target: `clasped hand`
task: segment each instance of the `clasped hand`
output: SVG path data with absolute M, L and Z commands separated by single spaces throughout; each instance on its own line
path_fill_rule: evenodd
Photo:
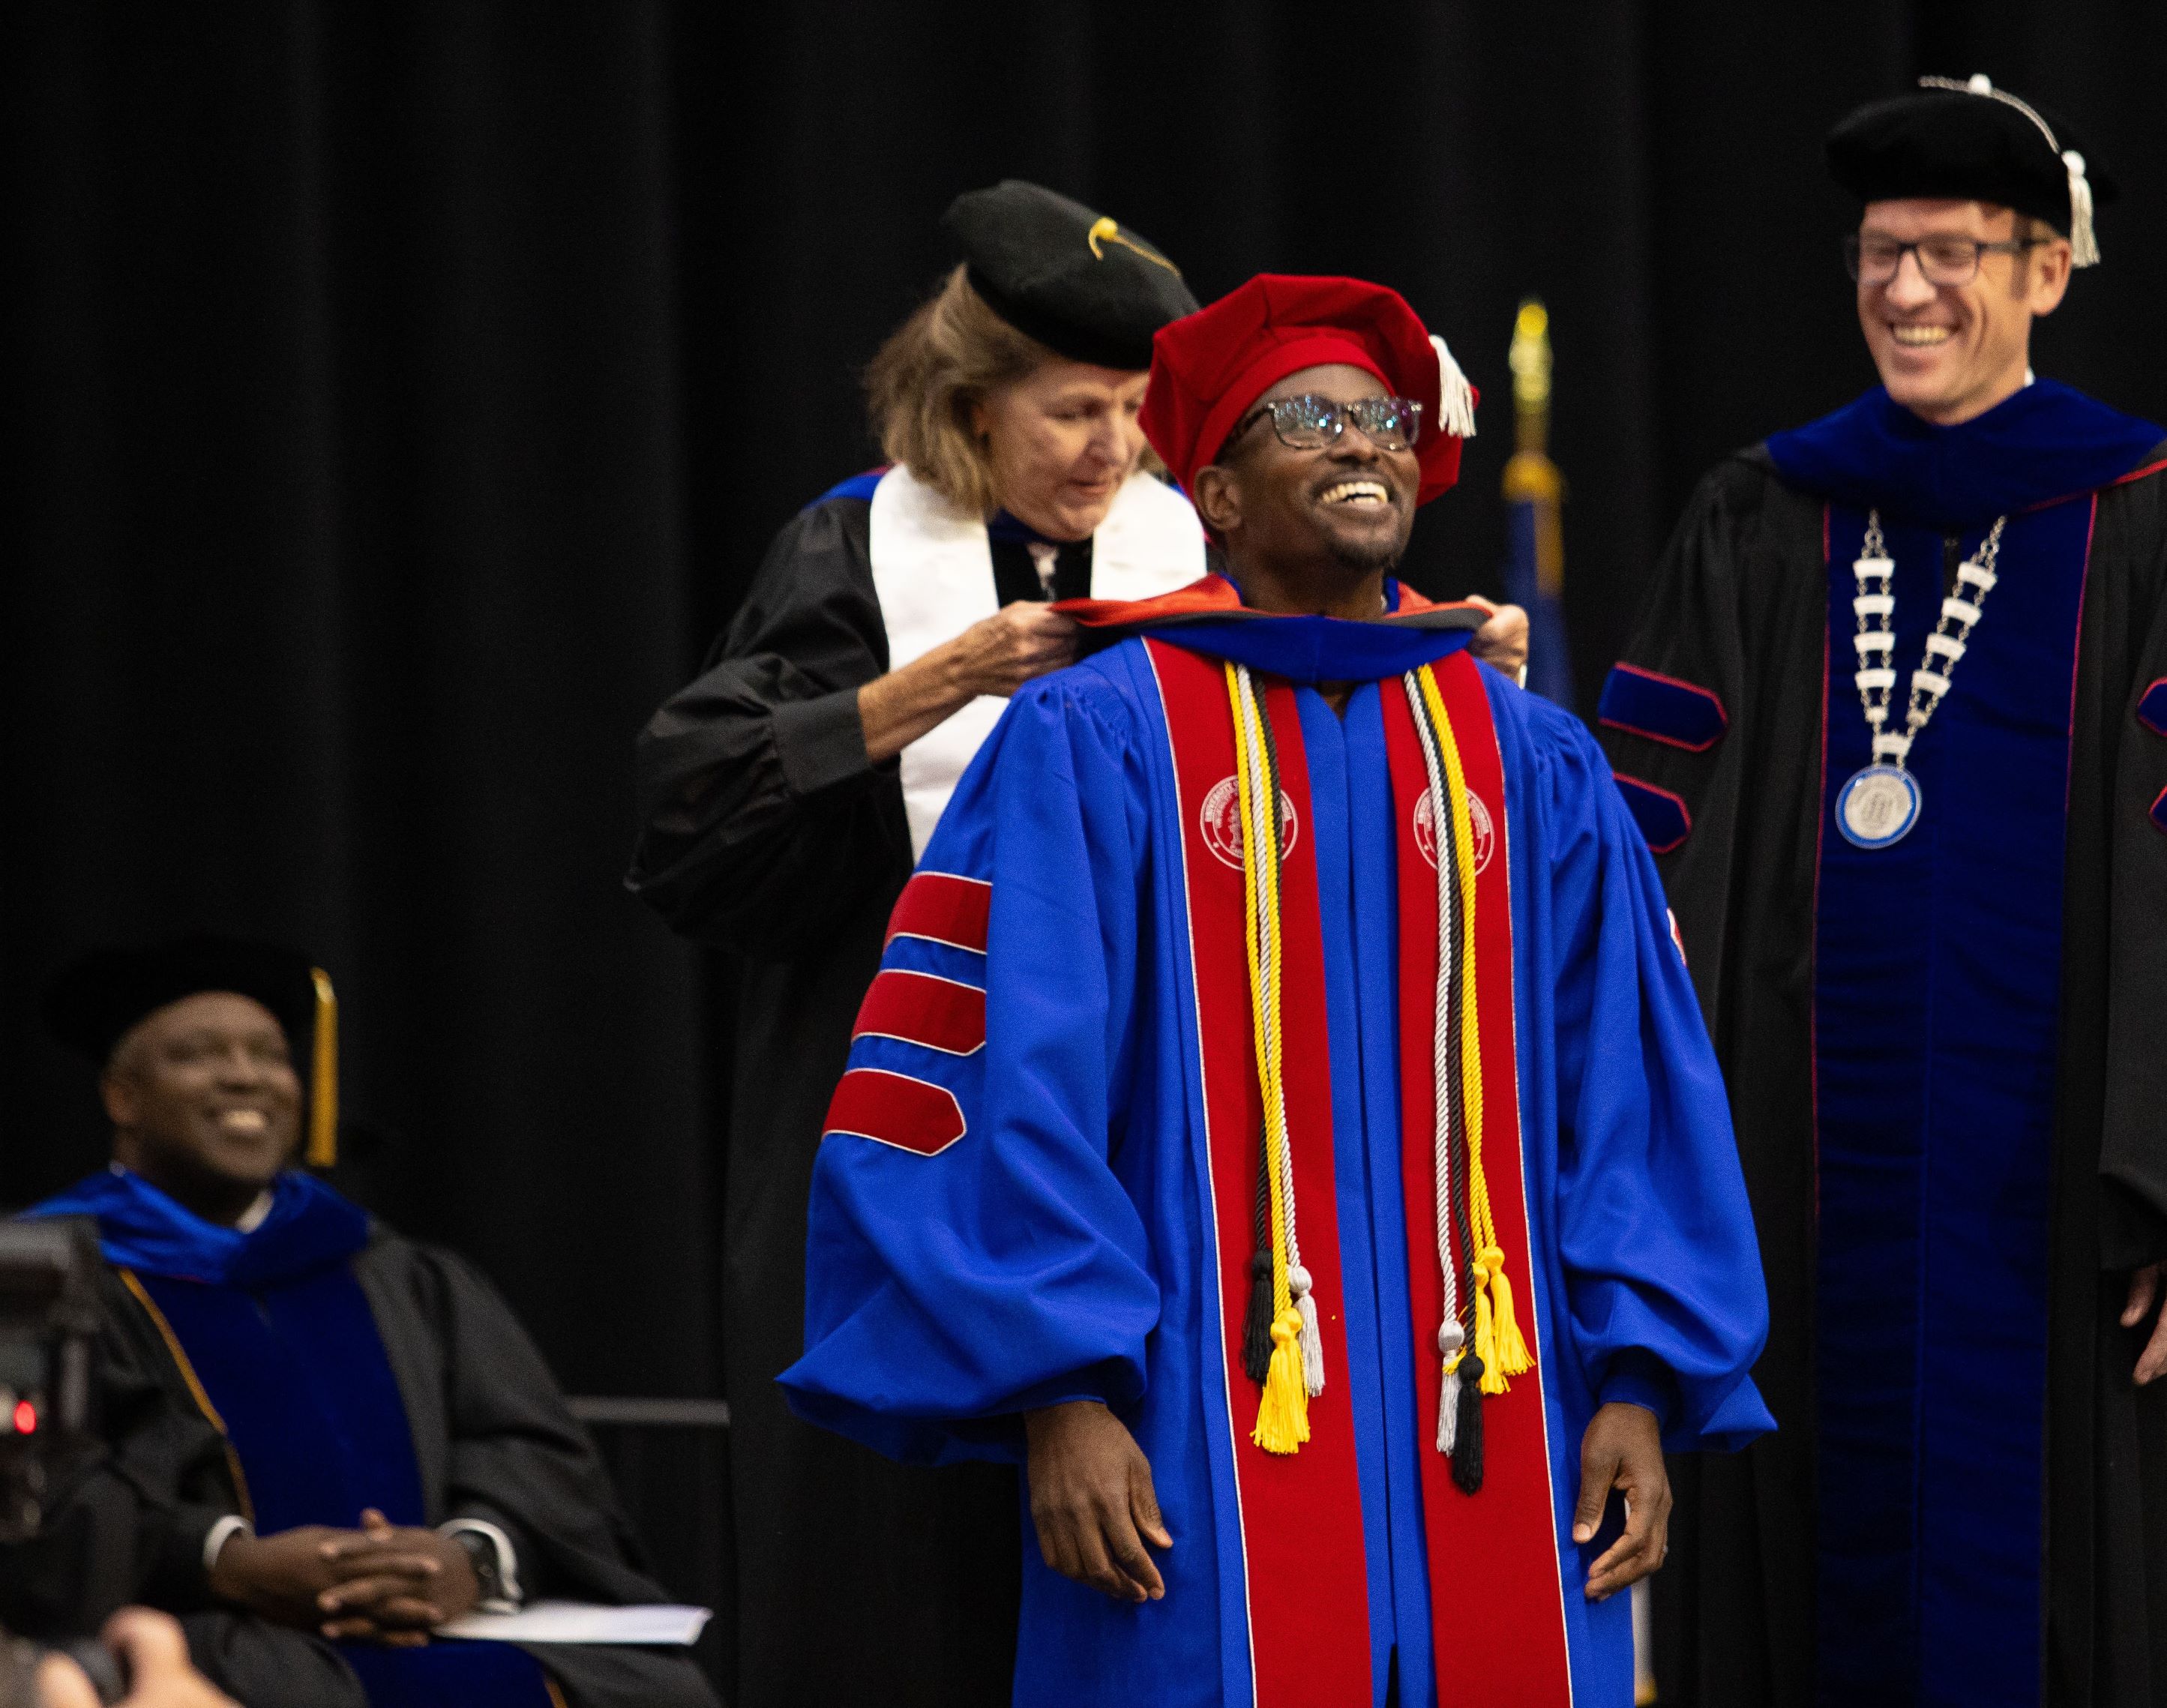
M 479 1585 L 464 1546 L 431 1530 L 391 1525 L 379 1510 L 363 1512 L 358 1530 L 307 1525 L 262 1537 L 238 1533 L 220 1550 L 209 1583 L 219 1597 L 279 1623 L 316 1631 L 328 1639 L 379 1642 L 396 1647 L 425 1644 L 429 1629 L 470 1611 L 479 1597 Z

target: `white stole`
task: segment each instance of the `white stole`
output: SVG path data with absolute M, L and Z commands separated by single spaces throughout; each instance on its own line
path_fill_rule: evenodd
M 988 534 L 984 521 L 956 507 L 900 464 L 880 479 L 871 501 L 869 554 L 893 670 L 901 668 L 999 610 Z M 1141 471 L 1126 480 L 1093 539 L 1091 594 L 1095 599 L 1130 600 L 1155 597 L 1187 585 L 1206 572 L 1203 532 L 1185 498 L 1157 479 Z M 914 859 L 921 855 L 954 788 L 1006 706 L 1004 698 L 981 695 L 902 751 L 901 777 Z

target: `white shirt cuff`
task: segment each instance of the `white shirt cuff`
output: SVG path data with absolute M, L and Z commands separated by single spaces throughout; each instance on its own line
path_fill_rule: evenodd
M 439 1533 L 450 1537 L 464 1530 L 482 1536 L 491 1544 L 496 1557 L 498 1577 L 501 1594 L 478 1604 L 484 1611 L 515 1611 L 523 1601 L 523 1593 L 517 1575 L 517 1554 L 508 1536 L 497 1525 L 475 1518 L 454 1519 L 439 1526 Z
M 216 1520 L 206 1533 L 202 1551 L 203 1566 L 207 1576 L 214 1570 L 220 1553 L 228 1541 L 237 1534 L 252 1534 L 252 1526 L 246 1518 L 235 1514 L 229 1514 Z

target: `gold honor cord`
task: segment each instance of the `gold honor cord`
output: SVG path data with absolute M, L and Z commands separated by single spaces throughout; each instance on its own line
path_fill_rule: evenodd
M 1273 1350 L 1252 1440 L 1269 1453 L 1291 1454 L 1311 1438 L 1300 1341 L 1303 1319 L 1294 1304 L 1290 1278 L 1289 1243 L 1292 1220 L 1290 1157 L 1285 1124 L 1281 1049 L 1275 983 L 1280 960 L 1278 846 L 1269 833 L 1276 803 L 1263 797 L 1274 785 L 1269 776 L 1260 777 L 1258 724 L 1262 715 L 1245 671 L 1229 661 L 1225 670 L 1234 724 L 1238 809 L 1242 827 L 1242 869 L 1245 903 L 1245 942 L 1263 1114 L 1262 1143 L 1266 1148 L 1273 1254 Z M 1269 853 L 1260 855 L 1259 844 L 1270 840 Z
M 133 1270 L 120 1266 L 117 1271 L 123 1283 L 146 1313 L 177 1367 L 199 1410 L 220 1436 L 243 1516 L 253 1525 L 256 1516 L 245 1472 L 224 1421 L 200 1381 L 179 1339 L 164 1314 Z
M 321 968 L 310 970 L 315 998 L 309 1127 L 305 1158 L 310 1167 L 330 1169 L 336 1161 L 338 1122 L 337 1049 L 337 1002 L 331 979 Z
M 1476 894 L 1471 811 L 1456 740 L 1431 666 L 1419 671 L 1423 697 L 1435 730 L 1446 772 L 1454 858 L 1464 909 L 1461 942 L 1462 1020 L 1460 1042 L 1466 1136 L 1470 1232 L 1476 1249 L 1470 1256 L 1476 1311 L 1474 1351 L 1482 1365 L 1481 1392 L 1495 1396 L 1510 1391 L 1507 1376 L 1525 1373 L 1532 1361 L 1519 1328 L 1488 1195 L 1481 1149 L 1483 1101 L 1476 975 Z

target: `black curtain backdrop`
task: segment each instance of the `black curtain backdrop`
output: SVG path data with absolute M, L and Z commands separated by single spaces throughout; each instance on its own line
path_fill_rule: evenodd
M 1331 8 L 1268 1 L 573 6 L 295 3 L 21 8 L 0 43 L 7 195 L 0 606 L 0 1202 L 26 1202 L 102 1159 L 89 1076 L 38 1032 L 35 992 L 57 963 L 93 942 L 211 924 L 285 937 L 316 952 L 344 997 L 353 1191 L 410 1230 L 463 1247 L 501 1281 L 573 1389 L 680 1396 L 714 1392 L 723 1053 L 712 973 L 623 894 L 632 735 L 731 611 L 771 533 L 803 502 L 872 462 L 855 371 L 950 263 L 935 220 L 956 191 L 1015 174 L 1067 189 L 1151 235 L 1209 299 L 1258 269 L 1352 272 L 1394 284 L 1446 336 L 1488 399 L 1460 486 L 1422 520 L 1410 574 L 1431 591 L 1497 586 L 1511 414 L 1505 352 L 1517 299 L 1539 293 L 1552 309 L 1572 649 L 1584 708 L 1620 642 L 1653 558 L 1698 472 L 1725 451 L 1831 408 L 1871 382 L 1836 247 L 1850 210 L 1822 175 L 1820 137 L 1841 111 L 1926 72 L 1979 72 L 2071 115 L 2127 187 L 2101 223 L 2106 259 L 2040 337 L 2037 365 L 2131 411 L 2167 417 L 2167 353 L 2148 315 L 2167 262 L 2167 129 L 2158 114 L 2167 12 L 2094 1 L 1745 7 L 1708 0 Z

